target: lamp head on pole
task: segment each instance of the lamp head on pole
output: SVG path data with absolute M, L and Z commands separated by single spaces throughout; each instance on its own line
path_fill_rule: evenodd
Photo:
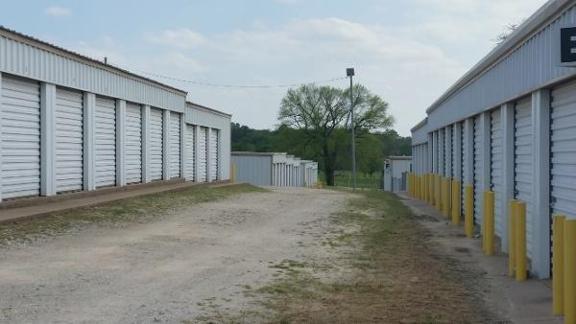
M 355 75 L 355 73 L 354 68 L 347 68 L 346 71 L 347 76 L 350 77 Z

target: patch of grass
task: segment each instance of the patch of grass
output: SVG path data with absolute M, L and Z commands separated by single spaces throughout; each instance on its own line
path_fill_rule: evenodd
M 220 200 L 240 193 L 263 192 L 267 190 L 254 186 L 243 184 L 217 187 L 192 187 L 183 191 L 167 192 L 137 197 L 95 206 L 80 208 L 62 212 L 55 212 L 40 218 L 22 220 L 15 223 L 0 224 L 0 245 L 5 245 L 15 242 L 30 241 L 40 236 L 55 235 L 62 234 L 79 227 L 96 224 L 106 226 L 119 226 L 135 222 L 147 222 L 168 212 L 199 203 Z
M 321 261 L 301 262 L 285 260 L 273 267 L 284 270 L 284 275 L 256 291 L 264 295 L 263 306 L 272 311 L 274 315 L 266 320 L 271 323 L 362 323 L 370 322 L 387 323 L 479 323 L 489 321 L 489 317 L 475 291 L 464 281 L 472 279 L 470 274 L 464 275 L 457 261 L 435 254 L 430 247 L 426 230 L 418 224 L 413 214 L 393 195 L 376 191 L 362 191 L 358 197 L 350 201 L 347 209 L 331 217 L 334 231 L 321 246 L 332 251 L 332 257 L 325 261 L 331 266 L 314 268 L 310 265 Z

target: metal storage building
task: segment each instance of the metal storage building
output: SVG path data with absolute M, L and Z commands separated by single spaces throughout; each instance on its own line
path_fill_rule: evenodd
M 408 174 L 412 171 L 412 156 L 391 156 L 384 162 L 384 174 L 383 185 L 384 191 L 393 192 L 401 192 L 406 191 L 407 187 L 407 178 Z M 419 169 L 423 166 L 418 166 Z
M 230 115 L 186 102 L 186 92 L 13 31 L 0 26 L 0 201 L 15 198 L 53 195 L 162 180 L 179 179 L 210 181 L 229 179 L 230 131 Z M 206 158 L 195 162 L 198 134 L 189 134 L 190 126 L 197 133 L 201 127 L 207 132 Z M 197 177 L 198 165 L 206 165 L 206 178 Z
M 303 161 L 285 153 L 269 152 L 232 152 L 232 164 L 236 170 L 236 180 L 239 181 L 261 186 L 290 187 L 300 187 L 307 186 L 311 187 L 316 185 L 317 179 L 318 166 L 316 162 L 308 161 Z
M 471 187 L 473 191 L 473 214 L 477 228 L 484 231 L 484 192 L 494 192 L 495 231 L 502 251 L 507 252 L 509 248 L 509 208 L 511 199 L 524 202 L 526 206 L 526 244 L 529 272 L 539 278 L 549 278 L 553 269 L 552 258 L 553 240 L 552 221 L 554 216 L 560 214 L 576 221 L 576 75 L 573 39 L 576 25 L 576 1 L 554 0 L 548 2 L 526 21 L 502 43 L 479 62 L 426 110 L 427 117 L 412 129 L 413 160 L 419 196 L 438 205 L 437 183 L 439 178 L 457 183 L 458 206 L 454 206 L 462 216 L 465 210 L 465 187 Z

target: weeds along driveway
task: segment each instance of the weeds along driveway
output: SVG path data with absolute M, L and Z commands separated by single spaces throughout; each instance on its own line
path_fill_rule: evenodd
M 221 312 L 235 314 L 251 307 L 249 299 L 243 298 L 246 289 L 263 285 L 272 280 L 277 270 L 272 266 L 288 260 L 313 257 L 317 253 L 310 249 L 302 250 L 297 246 L 311 246 L 327 225 L 330 215 L 342 209 L 350 194 L 330 191 L 306 189 L 288 189 L 265 193 L 247 185 L 213 189 L 194 189 L 177 193 L 167 193 L 56 214 L 46 218 L 0 226 L 0 322 L 21 323 L 76 323 L 80 322 L 133 323 L 198 321 L 202 314 L 218 317 Z

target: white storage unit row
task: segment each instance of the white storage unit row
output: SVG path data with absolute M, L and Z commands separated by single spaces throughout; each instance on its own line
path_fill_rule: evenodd
M 500 109 L 495 109 L 490 114 L 490 118 L 491 122 L 490 129 L 491 150 L 490 155 L 490 179 L 491 191 L 493 191 L 495 196 L 495 229 L 496 235 L 502 238 L 506 227 L 505 223 L 508 219 L 507 215 L 501 213 L 504 202 L 502 199 L 502 193 L 504 189 L 503 168 L 503 141 L 501 115 Z
M 533 143 L 532 122 L 531 99 L 527 98 L 517 102 L 514 111 L 514 150 L 514 184 L 515 198 L 526 203 L 526 224 L 527 228 L 526 233 L 528 258 L 532 256 L 533 244 L 533 222 L 532 201 L 533 179 L 534 174 L 533 165 Z
M 198 182 L 204 182 L 208 181 L 207 179 L 208 157 L 208 153 L 207 149 L 208 143 L 207 144 L 208 138 L 208 128 L 204 127 L 199 127 L 198 146 Z
M 151 180 L 159 180 L 163 179 L 163 136 L 164 132 L 163 111 L 155 108 L 150 108 L 149 135 L 149 153 L 148 170 Z
M 213 181 L 219 180 L 219 151 L 220 147 L 219 142 L 219 133 L 217 129 L 211 129 L 210 132 L 209 146 L 210 164 L 210 180 Z
M 196 181 L 195 176 L 195 162 L 196 158 L 195 149 L 196 138 L 195 134 L 196 130 L 196 126 L 188 124 L 186 124 L 185 135 L 185 142 L 184 175 L 185 179 L 191 181 Z
M 170 148 L 169 152 L 170 178 L 177 178 L 181 177 L 181 122 L 182 122 L 180 113 L 172 112 L 170 113 L 169 142 Z
M 551 130 L 551 198 L 552 215 L 557 214 L 564 215 L 572 219 L 576 219 L 576 82 L 571 83 L 554 89 L 552 93 Z
M 116 102 L 112 99 L 97 97 L 96 102 L 95 131 L 95 173 L 96 187 L 116 186 L 116 181 Z
M 1 81 L 0 100 L 0 162 L 0 196 L 4 199 L 31 196 L 36 196 L 40 194 L 41 159 L 40 140 L 41 129 L 40 120 L 40 85 L 36 82 L 4 76 Z
M 142 109 L 140 105 L 130 103 L 126 103 L 126 145 L 125 149 L 126 179 L 127 184 L 133 184 L 142 182 Z
M 84 141 L 84 122 L 83 93 L 61 88 L 57 88 L 56 93 L 56 126 L 55 130 L 56 138 L 56 180 L 57 193 L 83 190 L 84 182 L 84 153 L 83 149 Z

